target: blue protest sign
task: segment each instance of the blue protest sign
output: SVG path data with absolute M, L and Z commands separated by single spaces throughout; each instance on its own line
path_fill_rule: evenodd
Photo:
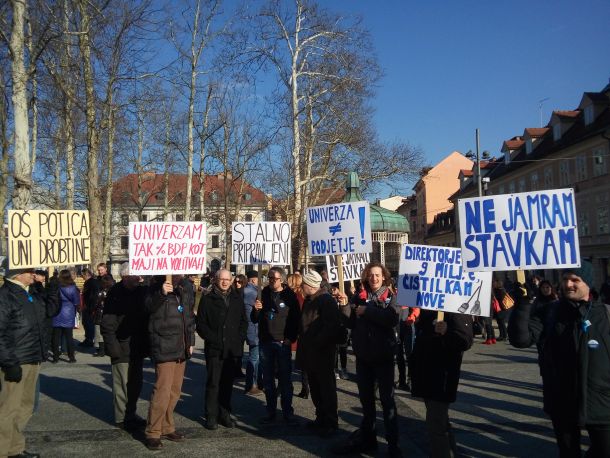
M 397 302 L 402 306 L 418 307 L 432 310 L 483 316 L 489 316 L 492 285 L 492 272 L 467 272 L 462 268 L 461 250 L 456 248 L 404 244 L 401 248 L 399 269 Z
M 315 256 L 338 254 L 365 253 L 372 252 L 372 243 L 370 225 L 370 210 L 368 202 L 363 201 L 327 205 L 307 208 L 307 223 L 308 247 L 310 255 Z
M 463 264 L 465 271 L 484 271 L 559 268 L 580 266 L 580 256 L 574 193 L 572 189 L 558 189 L 534 192 L 499 195 L 465 199 L 459 199 L 458 206 Z

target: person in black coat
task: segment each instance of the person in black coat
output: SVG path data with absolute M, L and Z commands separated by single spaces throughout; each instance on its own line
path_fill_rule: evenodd
M 340 454 L 363 453 L 377 448 L 376 430 L 375 383 L 379 388 L 379 397 L 382 405 L 385 429 L 389 456 L 402 456 L 398 443 L 398 424 L 396 404 L 394 398 L 394 359 L 399 341 L 397 330 L 400 312 L 396 302 L 396 298 L 391 289 L 391 274 L 380 262 L 371 262 L 362 271 L 361 290 L 352 297 L 352 307 L 342 307 L 344 314 L 348 316 L 347 324 L 351 331 L 352 345 L 356 358 L 356 372 L 359 396 L 362 407 L 363 415 L 360 428 L 351 435 L 346 442 L 333 447 L 333 453 Z M 347 298 L 344 296 L 341 303 L 345 303 Z
M 5 281 L 0 290 L 0 365 L 1 369 L 0 410 L 0 454 L 11 456 L 39 456 L 25 451 L 25 439 L 23 432 L 32 414 L 36 395 L 36 388 L 41 362 L 46 360 L 46 332 L 45 319 L 58 311 L 58 292 L 56 288 L 46 294 L 32 286 L 34 282 L 34 269 L 8 269 L 8 257 L 2 263 L 5 270 Z
M 83 325 L 85 332 L 85 340 L 78 345 L 85 347 L 90 347 L 94 346 L 95 332 L 94 313 L 96 308 L 101 281 L 94 277 L 92 271 L 86 268 L 82 270 L 81 276 L 85 280 L 83 285 L 82 294 L 83 307 L 81 312 Z M 99 345 L 99 342 L 95 342 Z
M 130 429 L 146 426 L 146 421 L 136 415 L 137 401 L 140 395 L 143 381 L 143 359 L 149 355 L 148 328 L 148 315 L 145 308 L 145 300 L 148 289 L 140 284 L 139 277 L 129 274 L 129 263 L 124 263 L 121 267 L 121 280 L 110 289 L 104 303 L 104 312 L 101 324 L 101 330 L 104 341 L 105 353 L 111 358 L 113 386 L 114 412 L 116 425 Z
M 214 284 L 211 289 L 204 291 L 199 304 L 196 320 L 196 330 L 205 343 L 204 349 L 206 361 L 207 378 L 205 391 L 206 407 L 206 428 L 213 430 L 217 429 L 219 423 L 226 427 L 230 428 L 234 426 L 234 421 L 231 417 L 231 402 L 232 388 L 235 375 L 241 366 L 241 359 L 243 352 L 243 343 L 246 336 L 248 324 L 243 302 L 243 296 L 232 287 L 232 277 L 230 271 L 223 269 L 216 271 Z
M 560 457 L 581 457 L 581 428 L 587 428 L 591 444 L 586 456 L 592 458 L 610 456 L 610 308 L 597 300 L 592 300 L 590 292 L 592 281 L 592 264 L 582 259 L 580 268 L 568 269 L 563 272 L 561 284 L 562 297 L 557 302 L 532 302 L 525 289 L 519 288 L 514 309 L 509 322 L 508 332 L 510 344 L 518 348 L 525 348 L 535 344 L 539 354 L 539 362 L 543 385 L 543 407 L 552 420 Z
M 195 341 L 195 324 L 192 299 L 188 297 L 185 301 L 180 294 L 181 276 L 174 276 L 171 283 L 162 276 L 153 278 L 146 302 L 146 308 L 149 315 L 148 326 L 151 357 L 155 365 L 156 380 L 150 402 L 145 445 L 151 450 L 160 450 L 163 446 L 161 438 L 176 442 L 183 440 L 185 435 L 176 431 L 173 416 L 174 409 L 180 397 L 187 359 L 191 357 Z
M 334 369 L 336 346 L 341 336 L 341 316 L 335 299 L 330 295 L 326 289 L 321 287 L 322 277 L 316 272 L 312 270 L 303 274 L 301 287 L 305 298 L 301 315 L 300 335 L 297 350 L 297 364 L 300 369 L 306 371 L 312 400 L 315 406 L 316 419 L 306 426 L 314 431 L 320 436 L 327 437 L 334 433 L 338 427 L 338 418 L 336 384 Z
M 263 419 L 263 423 L 271 423 L 275 421 L 277 406 L 277 394 L 275 378 L 277 374 L 281 396 L 281 404 L 284 420 L 290 424 L 295 424 L 294 413 L 292 405 L 293 392 L 292 375 L 292 357 L 291 344 L 297 341 L 301 314 L 296 295 L 287 285 L 285 271 L 280 267 L 271 267 L 268 273 L 269 285 L 262 290 L 261 300 L 257 300 L 251 314 L 252 323 L 258 323 L 258 330 L 266 398 L 267 416 Z
M 456 447 L 448 417 L 449 404 L 455 402 L 459 382 L 463 353 L 471 347 L 473 342 L 472 316 L 445 312 L 444 321 L 437 321 L 437 311 L 422 310 L 416 328 L 416 337 L 414 349 L 409 361 L 409 366 L 412 377 L 412 396 L 424 398 L 426 408 L 426 424 L 429 436 L 431 451 L 430 456 L 434 458 L 455 456 Z

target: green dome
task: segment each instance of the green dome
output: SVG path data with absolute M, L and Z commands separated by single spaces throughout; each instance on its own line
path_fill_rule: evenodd
M 389 232 L 408 233 L 410 229 L 408 219 L 398 213 L 388 210 L 373 204 L 369 204 L 371 216 L 371 232 Z M 366 200 L 360 195 L 358 174 L 355 172 L 350 172 L 347 177 L 345 202 L 353 202 Z

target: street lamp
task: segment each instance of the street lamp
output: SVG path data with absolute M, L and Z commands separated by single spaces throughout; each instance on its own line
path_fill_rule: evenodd
M 482 156 L 480 156 L 479 151 L 479 130 L 477 127 L 476 132 L 476 156 L 470 149 L 465 156 L 470 159 L 475 161 L 476 167 L 476 178 L 478 189 L 478 196 L 480 197 L 483 195 L 482 190 L 482 182 L 484 181 L 487 183 L 490 179 L 482 180 L 481 174 L 480 159 L 486 160 L 490 158 L 490 153 L 487 151 L 483 151 Z

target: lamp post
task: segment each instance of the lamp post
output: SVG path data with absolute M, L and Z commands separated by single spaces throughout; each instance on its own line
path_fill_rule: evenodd
M 476 155 L 471 152 L 473 151 L 468 151 L 466 155 L 470 160 L 474 159 L 476 166 L 476 178 L 478 191 L 478 195 L 480 198 L 483 194 L 482 189 L 482 182 L 480 161 L 481 159 L 480 152 L 479 129 L 477 128 L 475 132 L 476 140 Z M 488 151 L 483 151 L 482 155 L 482 159 L 487 160 L 490 156 Z

